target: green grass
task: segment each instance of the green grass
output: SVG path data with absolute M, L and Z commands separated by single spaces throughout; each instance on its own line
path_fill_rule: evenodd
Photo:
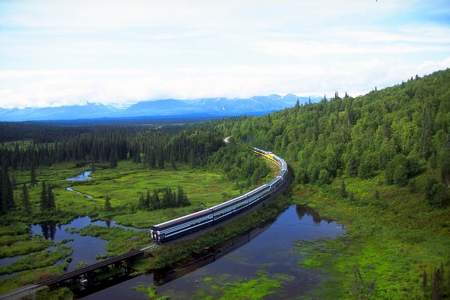
M 316 297 L 323 299 L 350 299 L 367 297 L 371 299 L 422 299 L 424 292 L 421 287 L 421 274 L 425 271 L 429 274 L 441 263 L 448 264 L 450 260 L 450 209 L 433 209 L 424 201 L 424 194 L 412 193 L 406 188 L 384 185 L 381 176 L 370 180 L 366 180 L 350 178 L 346 179 L 347 190 L 355 195 L 355 200 L 340 197 L 337 192 L 340 185 L 340 178 L 330 186 L 321 187 L 313 186 L 298 186 L 294 194 L 295 203 L 306 204 L 316 209 L 324 216 L 335 219 L 344 224 L 347 232 L 345 236 L 334 241 L 319 241 L 312 245 L 300 245 L 298 250 L 307 256 L 301 264 L 307 267 L 316 267 L 328 271 L 331 279 L 321 288 L 316 291 Z M 375 190 L 380 194 L 379 198 L 375 198 Z M 416 179 L 420 183 L 424 178 Z
M 236 279 L 229 276 L 223 275 L 215 277 L 207 277 L 203 278 L 203 282 L 206 286 L 205 288 L 201 288 L 193 299 L 201 299 L 210 300 L 214 299 L 227 300 L 240 300 L 238 299 L 247 300 L 257 300 L 264 299 L 271 295 L 275 294 L 278 289 L 285 283 L 292 280 L 290 276 L 283 274 L 268 274 L 265 272 L 260 272 L 250 279 Z
M 292 277 L 284 274 L 268 274 L 264 272 L 260 272 L 250 279 L 233 278 L 229 275 L 223 275 L 211 277 L 204 277 L 202 280 L 202 288 L 198 289 L 192 299 L 197 299 L 210 300 L 214 299 L 223 300 L 257 300 L 264 299 L 271 295 L 275 294 L 278 289 L 285 283 L 292 280 Z M 141 284 L 135 287 L 136 290 L 147 295 L 149 299 L 153 299 L 162 300 L 171 299 L 170 294 L 166 295 L 160 295 L 154 286 L 148 286 Z M 174 298 L 180 298 L 180 294 L 176 293 Z
M 34 237 L 27 240 L 20 240 L 13 243 L 9 245 L 3 245 L 0 249 L 0 258 L 13 256 L 26 254 L 34 252 L 40 251 L 49 247 L 53 243 L 40 237 Z
M 118 227 L 108 228 L 94 225 L 90 225 L 81 229 L 70 229 L 71 232 L 78 233 L 83 236 L 87 235 L 101 238 L 108 241 L 107 246 L 107 252 L 106 256 L 112 256 L 122 254 L 127 252 L 131 250 L 137 250 L 141 248 L 150 243 L 149 239 L 148 232 L 145 231 L 141 232 L 137 232 L 130 230 L 123 229 Z M 103 256 L 98 258 L 104 258 Z
M 121 162 L 117 169 L 107 169 L 95 171 L 92 181 L 76 185 L 75 189 L 86 194 L 92 195 L 95 199 L 93 202 L 101 206 L 104 202 L 104 197 L 107 193 L 111 198 L 112 207 L 120 212 L 114 211 L 114 219 L 122 224 L 141 228 L 150 226 L 157 223 L 220 203 L 240 193 L 234 184 L 225 179 L 222 174 L 205 170 L 180 167 L 176 170 L 169 169 L 159 170 L 149 170 L 130 162 Z M 187 207 L 164 209 L 153 211 L 136 210 L 138 194 L 150 190 L 167 187 L 175 188 L 182 185 L 192 204 Z M 60 191 L 65 194 L 69 192 Z
M 60 244 L 62 245 L 58 245 L 56 249 L 52 249 L 52 251 L 46 250 L 30 254 L 23 257 L 11 264 L 4 266 L 0 266 L 0 275 L 4 274 L 8 274 L 12 273 L 26 270 L 30 270 L 44 267 L 54 265 L 59 261 L 64 259 L 70 256 L 73 252 L 71 248 L 65 245 Z
M 162 221 L 220 203 L 243 192 L 234 184 L 228 180 L 219 172 L 214 172 L 204 169 L 192 169 L 185 166 L 179 166 L 177 170 L 170 169 L 161 169 L 149 170 L 141 165 L 126 161 L 121 161 L 116 169 L 97 169 L 92 176 L 92 180 L 85 182 L 76 182 L 72 184 L 75 190 L 93 196 L 92 200 L 87 199 L 73 192 L 64 189 L 71 184 L 65 179 L 81 173 L 83 169 L 72 164 L 66 163 L 39 169 L 38 174 L 38 180 L 44 180 L 48 183 L 53 185 L 56 198 L 57 213 L 49 214 L 41 214 L 39 206 L 41 187 L 40 183 L 29 189 L 32 206 L 32 215 L 21 212 L 21 203 L 17 200 L 18 211 L 7 215 L 8 220 L 19 220 L 26 223 L 51 220 L 65 222 L 77 216 L 87 215 L 99 218 L 112 218 L 122 224 L 143 228 Z M 167 187 L 175 188 L 179 185 L 183 187 L 193 205 L 185 207 L 152 211 L 138 211 L 136 207 L 139 193 L 155 189 Z M 29 178 L 29 171 L 17 171 L 15 175 L 18 183 L 27 182 Z M 112 212 L 104 212 L 104 197 L 108 194 L 111 198 Z M 21 199 L 21 190 L 16 190 L 16 199 Z
M 6 214 L 0 224 L 0 257 L 29 254 L 15 263 L 0 269 L 4 273 L 17 272 L 0 284 L 0 294 L 46 276 L 62 273 L 65 264 L 53 266 L 56 255 L 48 253 L 46 249 L 54 244 L 41 238 L 28 238 L 28 224 L 50 221 L 58 223 L 66 223 L 78 216 L 90 216 L 97 219 L 112 219 L 123 225 L 145 228 L 157 223 L 202 209 L 220 203 L 244 192 L 236 184 L 229 181 L 222 173 L 204 169 L 192 169 L 186 166 L 177 166 L 177 171 L 170 168 L 151 170 L 127 161 L 121 161 L 116 168 L 97 168 L 89 182 L 70 183 L 65 179 L 77 175 L 86 169 L 73 163 L 65 163 L 40 168 L 37 172 L 38 185 L 29 188 L 32 214 L 25 213 L 21 207 L 21 183 L 29 183 L 30 175 L 29 171 L 16 171 L 14 175 L 19 186 L 15 191 L 17 210 Z M 107 256 L 117 255 L 133 249 L 138 249 L 151 242 L 146 232 L 138 232 L 115 228 L 108 228 L 96 226 L 89 226 L 77 231 L 82 235 L 94 236 L 107 240 Z M 191 206 L 148 211 L 137 209 L 138 193 L 150 190 L 168 187 L 174 188 L 182 186 L 190 201 Z M 54 186 L 57 210 L 53 212 L 40 212 L 41 180 Z M 64 189 L 71 185 L 79 192 L 93 196 L 92 200 Z M 106 193 L 111 197 L 112 211 L 105 211 L 104 205 Z M 220 241 L 220 236 L 215 236 L 214 243 Z M 66 251 L 61 251 L 62 258 L 66 257 Z M 232 235 L 231 230 L 226 236 Z M 33 262 L 32 257 L 39 261 Z M 29 263 L 29 268 L 24 267 Z M 7 225 L 13 223 L 17 225 Z
M 19 288 L 27 284 L 41 280 L 63 273 L 66 266 L 64 262 L 63 264 L 60 264 L 26 271 L 18 273 L 6 279 L 1 281 L 0 288 L 0 295 L 11 291 L 12 290 Z

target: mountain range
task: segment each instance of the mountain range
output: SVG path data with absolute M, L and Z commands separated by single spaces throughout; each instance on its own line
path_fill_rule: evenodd
M 292 94 L 288 94 L 284 96 L 277 95 L 261 96 L 257 96 L 249 98 L 205 98 L 188 100 L 172 99 L 165 99 L 144 101 L 138 102 L 130 106 L 123 108 L 119 108 L 114 106 L 94 103 L 89 103 L 81 105 L 76 105 L 53 107 L 48 107 L 32 108 L 34 107 L 6 109 L 0 108 L 0 121 L 42 121 L 65 120 L 108 119 L 151 117 L 165 118 L 189 116 L 210 117 L 220 117 L 246 115 L 258 115 L 294 106 L 298 100 L 300 104 L 318 100 L 317 98 L 301 97 Z

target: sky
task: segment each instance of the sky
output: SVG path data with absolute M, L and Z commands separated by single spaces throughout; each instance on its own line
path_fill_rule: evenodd
M 357 95 L 398 83 L 417 74 L 422 75 L 450 67 L 450 0 L 237 0 L 220 0 L 114 1 L 78 0 L 38 1 L 0 0 L 0 108 L 35 107 L 91 103 L 101 103 L 125 106 L 138 101 L 166 98 L 239 97 L 291 93 L 304 96 L 334 95 L 335 91 Z

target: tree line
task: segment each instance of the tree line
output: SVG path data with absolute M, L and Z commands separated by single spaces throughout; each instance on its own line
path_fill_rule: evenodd
M 14 185 L 6 168 L 3 168 L 1 173 L 0 184 L 0 214 L 2 214 L 10 212 L 17 208 L 15 196 L 14 191 Z M 41 185 L 40 200 L 40 213 L 46 213 L 56 210 L 56 203 L 55 196 L 53 190 L 53 186 L 43 181 Z M 27 184 L 22 184 L 21 191 L 21 205 L 20 207 L 25 213 L 30 214 L 32 213 L 32 207 L 31 203 Z
M 5 168 L 18 169 L 29 169 L 32 173 L 40 166 L 48 166 L 55 163 L 68 161 L 91 162 L 107 162 L 113 167 L 117 166 L 117 162 L 121 160 L 131 160 L 137 163 L 141 163 L 150 168 L 176 167 L 176 163 L 188 163 L 195 167 L 205 165 L 209 156 L 223 145 L 222 137 L 212 128 L 205 128 L 183 130 L 147 128 L 143 126 L 139 127 L 117 127 L 111 126 L 106 128 L 101 128 L 85 132 L 85 128 L 79 128 L 81 133 L 60 137 L 59 130 L 52 141 L 48 135 L 46 138 L 47 142 L 25 141 L 10 142 L 0 144 L 0 165 Z M 71 128 L 69 134 L 75 129 Z M 62 127 L 61 131 L 67 130 Z
M 144 210 L 154 210 L 166 208 L 173 208 L 187 206 L 191 204 L 186 194 L 181 186 L 178 186 L 176 191 L 168 187 L 165 188 L 155 189 L 151 193 L 148 189 L 145 193 L 139 193 L 138 204 L 138 208 Z

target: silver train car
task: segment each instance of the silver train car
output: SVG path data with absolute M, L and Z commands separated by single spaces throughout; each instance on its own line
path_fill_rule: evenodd
M 281 158 L 271 152 L 256 148 L 252 148 L 254 152 L 268 159 L 279 167 L 279 173 L 273 180 L 254 189 L 244 194 L 225 202 L 203 210 L 196 212 L 152 226 L 150 230 L 150 235 L 154 242 L 161 243 L 178 238 L 189 233 L 222 221 L 231 216 L 266 199 L 275 191 L 280 188 L 287 179 L 288 168 L 286 162 Z

